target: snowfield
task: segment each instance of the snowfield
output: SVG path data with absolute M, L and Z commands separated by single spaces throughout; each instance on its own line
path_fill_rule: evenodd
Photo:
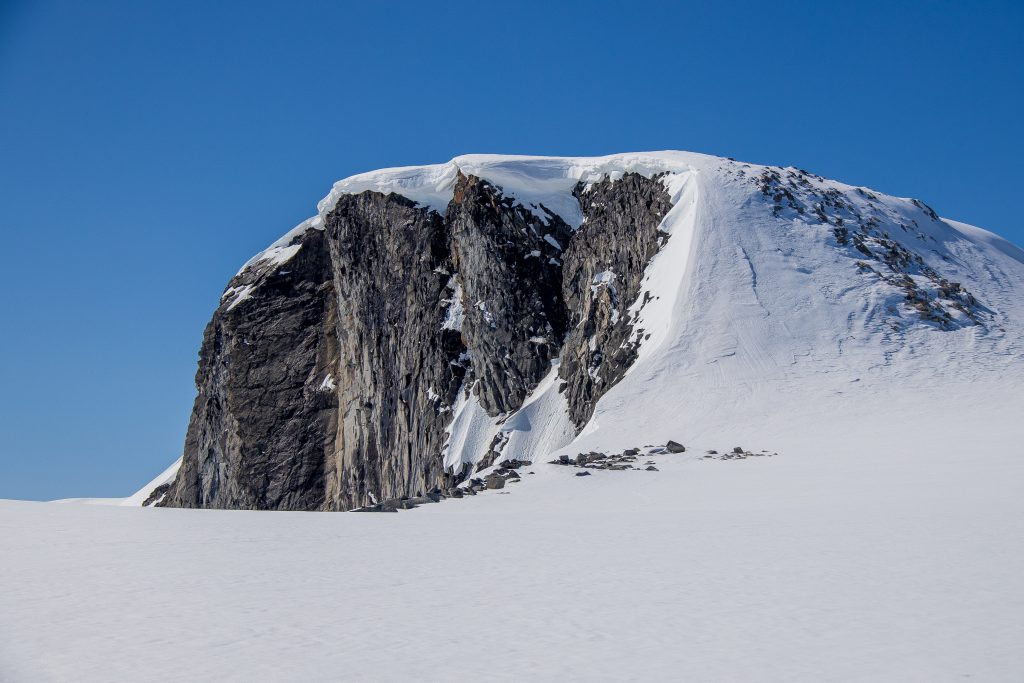
M 542 215 L 547 207 L 577 227 L 582 218 L 570 192 L 575 183 L 630 171 L 661 176 L 675 206 L 661 225 L 669 239 L 647 268 L 642 295 L 634 305 L 639 356 L 624 378 L 602 397 L 589 424 L 576 436 L 553 370 L 515 414 L 491 419 L 471 396 L 454 405 L 446 465 L 475 462 L 500 431 L 505 435 L 504 457 L 534 460 L 506 489 L 393 514 L 223 512 L 139 507 L 154 487 L 175 477 L 177 462 L 131 498 L 91 505 L 0 502 L 0 680 L 426 680 L 1022 681 L 1024 673 L 1024 252 L 988 231 L 934 216 L 927 206 L 787 169 L 771 169 L 702 155 L 668 152 L 583 159 L 469 156 L 441 165 L 376 171 L 339 182 L 314 216 L 249 262 L 285 264 L 296 232 L 317 228 L 340 192 L 397 191 L 428 206 L 444 207 L 457 171 L 481 175 Z M 555 455 L 664 444 L 669 438 L 687 444 L 687 453 L 654 455 L 657 471 L 592 471 L 546 464 Z M 731 460 L 703 457 L 736 446 L 778 455 Z M 463 309 L 453 301 L 437 323 L 456 327 Z M 614 286 L 615 274 L 606 272 L 592 286 Z M 852 226 L 873 226 L 861 243 Z M 772 200 L 782 186 L 792 198 Z
M 972 384 L 847 404 L 838 421 L 827 422 L 819 409 L 800 416 L 775 415 L 735 427 L 744 440 L 707 442 L 683 454 L 655 456 L 659 471 L 600 472 L 577 478 L 572 467 L 535 466 L 519 485 L 396 514 L 227 512 L 3 502 L 0 516 L 0 679 L 13 681 L 208 680 L 505 680 L 1020 681 L 1024 675 L 1024 460 L 1021 456 L 1023 403 L 1018 386 Z M 705 447 L 723 450 L 734 445 L 777 451 L 779 456 L 724 461 L 700 458 Z

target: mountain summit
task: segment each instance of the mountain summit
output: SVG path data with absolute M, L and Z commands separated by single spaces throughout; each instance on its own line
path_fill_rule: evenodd
M 692 153 L 658 152 L 579 158 L 467 155 L 444 164 L 380 170 L 341 180 L 318 206 L 319 212 L 249 261 L 231 280 L 204 335 L 196 381 L 198 391 L 181 460 L 129 500 L 135 504 L 185 507 L 344 511 L 446 491 L 504 461 L 527 462 L 669 442 L 742 443 L 779 447 L 826 426 L 834 438 L 854 438 L 865 431 L 919 429 L 930 402 L 956 401 L 955 386 L 1024 377 L 1024 252 L 990 232 L 939 217 L 927 204 L 833 181 L 799 169 L 762 166 Z

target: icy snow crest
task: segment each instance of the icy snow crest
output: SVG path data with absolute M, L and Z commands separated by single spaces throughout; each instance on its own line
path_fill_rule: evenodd
M 638 173 L 647 177 L 660 173 L 679 172 L 728 162 L 720 158 L 696 153 L 664 151 L 645 153 L 627 153 L 598 157 L 552 157 L 476 154 L 459 156 L 444 164 L 388 168 L 355 175 L 334 183 L 331 192 L 317 204 L 318 214 L 303 221 L 245 264 L 240 271 L 267 260 L 275 267 L 287 262 L 298 250 L 287 252 L 294 240 L 310 229 L 322 229 L 326 215 L 333 209 L 341 196 L 369 191 L 398 194 L 443 214 L 452 198 L 459 173 L 479 177 L 499 187 L 506 196 L 510 196 L 543 220 L 549 220 L 549 212 L 559 216 L 574 228 L 578 228 L 583 220 L 578 204 L 571 192 L 578 182 L 591 183 L 606 177 L 616 180 L 626 173 Z

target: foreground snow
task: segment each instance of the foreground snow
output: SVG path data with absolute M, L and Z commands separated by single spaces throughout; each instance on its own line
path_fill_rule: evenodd
M 546 679 L 1012 681 L 1024 679 L 1024 527 L 1023 393 L 1012 380 L 991 380 L 809 401 L 805 413 L 752 411 L 735 418 L 735 438 L 692 443 L 688 454 L 657 456 L 659 471 L 600 472 L 576 478 L 572 469 L 541 464 L 509 489 L 396 514 L 226 512 L 1 502 L 0 518 L 0 680 L 251 680 Z M 776 457 L 723 462 L 699 458 L 704 449 L 736 446 L 779 451 Z M 734 418 L 724 414 L 711 431 L 725 433 Z

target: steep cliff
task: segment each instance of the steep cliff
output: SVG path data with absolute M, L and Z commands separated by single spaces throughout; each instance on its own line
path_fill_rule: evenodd
M 601 392 L 626 370 L 632 353 L 605 348 L 623 341 L 631 330 L 625 310 L 658 243 L 657 226 L 671 205 L 659 181 L 632 174 L 576 189 L 587 225 L 578 232 L 542 204 L 533 211 L 485 179 L 459 172 L 444 214 L 397 194 L 372 191 L 341 195 L 317 229 L 306 229 L 249 264 L 232 280 L 206 332 L 197 375 L 198 392 L 179 473 L 157 504 L 186 507 L 345 510 L 453 486 L 484 453 L 460 453 L 460 465 L 444 467 L 447 432 L 460 391 L 475 398 L 490 417 L 514 414 L 562 354 L 568 356 L 563 368 L 583 370 L 583 379 L 572 378 L 567 395 L 577 424 L 582 426 Z M 614 269 L 622 280 L 597 289 L 592 283 L 595 273 Z M 578 328 L 565 338 L 570 319 Z
M 573 191 L 580 203 L 584 222 L 565 252 L 563 274 L 563 298 L 573 317 L 559 368 L 561 379 L 567 383 L 566 394 L 572 421 L 581 430 L 591 416 L 597 401 L 623 376 L 635 359 L 642 329 L 634 329 L 634 314 L 629 310 L 640 294 L 642 279 L 648 264 L 668 236 L 658 228 L 672 205 L 659 177 L 647 178 L 637 174 L 627 174 L 615 182 L 607 178 L 588 186 L 580 183 Z
M 271 258 L 260 261 L 233 278 L 204 335 L 196 381 L 198 392 L 186 438 L 183 460 L 176 477 L 160 504 L 165 506 L 268 509 L 318 509 L 325 503 L 325 468 L 332 450 L 337 414 L 337 397 L 323 386 L 323 378 L 331 373 L 337 357 L 337 341 L 333 330 L 338 313 L 326 233 L 311 230 L 295 241 L 286 268 Z

